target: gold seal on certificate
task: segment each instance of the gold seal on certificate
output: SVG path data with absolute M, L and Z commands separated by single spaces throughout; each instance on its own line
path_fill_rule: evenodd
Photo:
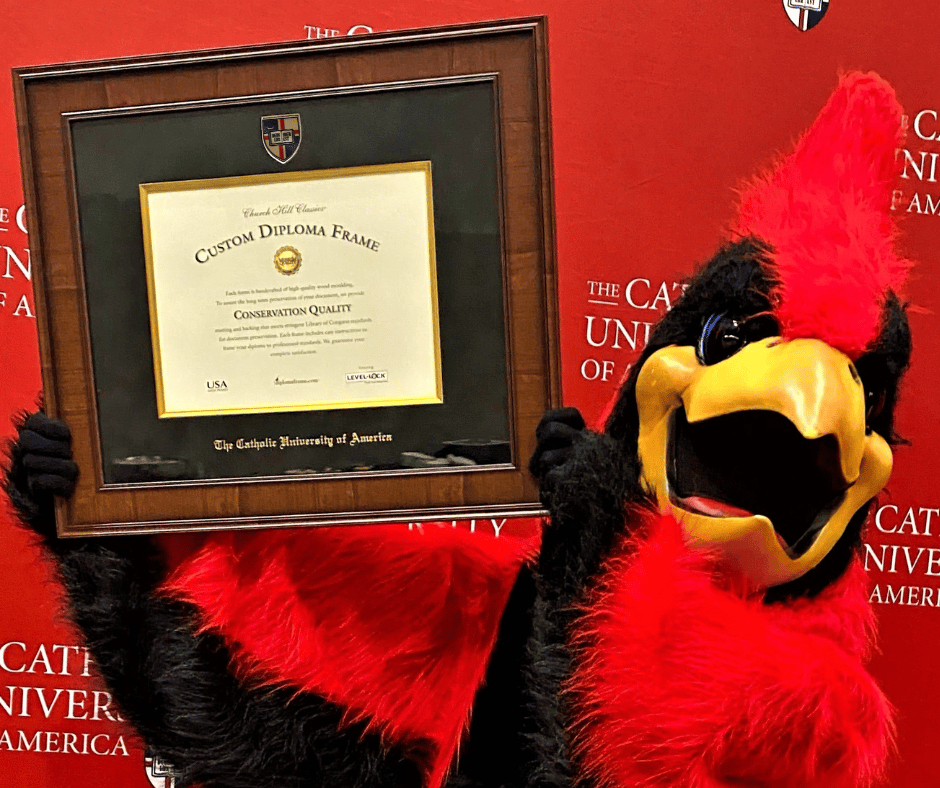
M 285 246 L 276 251 L 274 257 L 274 262 L 275 266 L 279 272 L 285 275 L 293 275 L 299 270 L 302 260 L 302 256 L 296 248 L 289 246 Z
M 430 161 L 390 165 L 142 184 L 140 188 L 159 418 L 430 404 L 443 402 Z M 304 258 L 317 260 L 317 265 L 300 265 Z M 259 257 L 275 261 L 259 267 Z

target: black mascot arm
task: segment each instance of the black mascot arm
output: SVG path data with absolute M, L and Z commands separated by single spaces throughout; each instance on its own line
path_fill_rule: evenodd
M 524 735 L 524 758 L 527 763 L 525 786 L 563 788 L 576 785 L 576 771 L 571 758 L 563 687 L 570 674 L 572 662 L 568 634 L 580 597 L 589 579 L 596 575 L 617 534 L 625 530 L 624 505 L 638 498 L 638 461 L 623 452 L 621 443 L 606 435 L 587 430 L 582 415 L 573 407 L 545 413 L 536 430 L 537 444 L 529 468 L 539 481 L 541 499 L 551 516 L 543 532 L 539 561 L 533 575 L 537 591 L 532 605 L 531 628 L 526 647 L 525 689 L 528 712 Z
M 613 542 L 615 535 L 624 529 L 624 504 L 637 497 L 639 469 L 635 457 L 626 455 L 619 442 L 606 435 L 588 430 L 580 413 L 574 407 L 546 412 L 536 430 L 537 445 L 530 463 L 530 470 L 539 481 L 541 501 L 551 514 L 548 527 L 544 529 L 539 562 L 539 572 L 546 586 L 561 601 L 569 602 L 577 598 L 587 580 L 596 573 Z
M 102 674 L 122 712 L 151 749 L 182 772 L 176 784 L 181 788 L 195 782 L 207 788 L 311 788 L 323 786 L 420 786 L 422 779 L 413 755 L 421 755 L 421 741 L 408 748 L 384 745 L 375 733 L 364 733 L 364 723 L 342 726 L 343 709 L 309 693 L 246 687 L 229 672 L 229 653 L 219 638 L 209 633 L 196 634 L 194 608 L 161 595 L 158 588 L 166 573 L 162 552 L 151 539 L 137 536 L 84 539 L 55 539 L 53 496 L 71 494 L 78 471 L 71 457 L 69 430 L 65 425 L 38 412 L 20 421 L 5 485 L 24 522 L 42 537 L 53 556 L 70 602 L 72 618 L 81 630 Z

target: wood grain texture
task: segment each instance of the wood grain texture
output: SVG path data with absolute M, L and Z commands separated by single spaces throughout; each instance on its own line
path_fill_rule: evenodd
M 460 518 L 540 514 L 537 487 L 524 468 L 534 445 L 534 427 L 543 411 L 561 403 L 553 213 L 547 39 L 544 19 L 525 20 L 305 42 L 22 69 L 14 73 L 18 126 L 35 277 L 37 315 L 47 412 L 65 421 L 73 431 L 75 457 L 82 471 L 74 498 L 58 506 L 59 528 L 62 535 Z M 69 138 L 69 113 L 108 110 L 131 112 L 168 111 L 186 101 L 202 107 L 310 90 L 349 90 L 366 86 L 495 74 L 498 102 L 497 114 L 511 441 L 514 464 L 433 470 L 131 485 L 103 485 L 90 338 Z

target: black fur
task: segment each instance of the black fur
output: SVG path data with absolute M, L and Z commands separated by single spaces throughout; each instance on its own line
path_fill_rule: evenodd
M 854 363 L 864 384 L 874 412 L 870 413 L 868 420 L 869 427 L 881 435 L 891 444 L 906 443 L 894 430 L 894 414 L 902 378 L 908 367 L 912 350 L 911 332 L 904 307 L 894 293 L 889 293 L 882 312 L 881 328 L 876 343 Z
M 522 735 L 527 715 L 525 704 L 525 677 L 521 670 L 530 628 L 530 613 L 535 593 L 533 572 L 527 567 L 523 567 L 516 582 L 501 621 L 496 646 L 490 660 L 485 683 L 478 692 L 475 700 L 469 736 L 460 749 L 459 771 L 448 784 L 448 788 L 461 788 L 472 785 L 489 788 L 508 788 L 522 785 L 524 767 L 519 756 L 525 745 Z

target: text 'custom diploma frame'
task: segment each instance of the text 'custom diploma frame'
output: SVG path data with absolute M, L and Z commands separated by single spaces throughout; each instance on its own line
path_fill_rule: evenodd
M 158 407 L 160 418 L 442 403 L 443 399 L 430 162 L 286 173 L 140 185 Z
M 533 516 L 544 514 L 528 464 L 540 415 L 561 404 L 546 21 L 534 18 L 338 38 L 24 68 L 13 72 L 46 411 L 70 426 L 79 476 L 74 496 L 56 503 L 59 534 L 68 536 Z

